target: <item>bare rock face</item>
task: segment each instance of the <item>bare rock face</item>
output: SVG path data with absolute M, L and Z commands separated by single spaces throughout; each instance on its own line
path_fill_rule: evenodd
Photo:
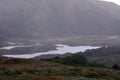
M 97 0 L 0 0 L 0 33 L 2 36 L 13 37 L 23 37 L 21 38 L 28 37 L 37 37 L 44 38 L 64 36 L 75 36 L 83 34 L 119 34 L 120 32 L 120 14 L 119 16 L 120 10 L 120 6 L 119 6 L 115 4 L 101 1 Z

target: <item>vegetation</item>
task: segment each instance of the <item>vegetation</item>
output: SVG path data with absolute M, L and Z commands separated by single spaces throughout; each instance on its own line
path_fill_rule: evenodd
M 10 80 L 17 77 L 21 75 L 22 73 L 16 70 L 12 69 L 10 69 L 0 68 L 0 80 L 4 80 L 2 79 L 6 80 Z
M 108 47 L 104 47 L 97 49 L 88 50 L 82 53 L 80 52 L 76 53 L 77 55 L 81 55 L 85 57 L 90 61 L 97 61 L 97 63 L 102 63 L 106 65 L 106 66 L 110 66 L 110 67 L 114 65 L 115 64 L 116 64 L 120 65 L 120 46 L 110 46 Z
M 81 56 L 82 55 L 78 55 L 74 54 L 76 55 L 73 54 L 73 55 L 61 58 L 59 57 L 57 57 L 49 59 L 42 59 L 44 60 L 58 63 L 66 65 L 79 66 L 85 66 L 98 67 L 106 67 L 104 65 L 99 63 L 99 64 L 95 62 L 89 62 L 86 58 Z
M 116 64 L 111 68 L 118 70 L 120 70 L 120 66 Z
M 71 55 L 71 57 L 64 58 L 64 60 L 67 60 L 68 58 L 74 61 L 74 59 L 76 59 L 75 62 L 77 64 L 73 64 L 73 62 L 68 62 L 68 64 L 67 65 L 57 64 L 59 63 L 49 62 L 44 60 L 32 59 L 25 59 L 5 58 L 1 57 L 0 60 L 0 80 L 119 80 L 120 78 L 120 71 L 118 70 L 111 69 L 104 67 L 96 68 L 98 67 L 88 67 L 86 65 L 86 61 L 88 64 L 88 62 L 84 57 L 80 56 L 78 56 L 74 55 L 73 58 L 74 58 L 73 60 Z M 57 58 L 56 56 L 56 60 L 60 61 L 61 58 Z M 81 67 L 81 64 L 84 64 L 86 67 Z M 77 59 L 80 57 L 81 57 L 81 59 Z M 85 62 L 83 61 L 84 59 L 85 61 Z

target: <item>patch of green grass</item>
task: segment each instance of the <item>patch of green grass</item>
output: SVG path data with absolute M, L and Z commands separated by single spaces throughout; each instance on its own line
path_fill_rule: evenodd
M 22 73 L 16 70 L 12 69 L 10 69 L 0 68 L 0 80 L 7 80 L 18 77 L 20 75 L 22 75 Z
M 94 62 L 90 62 L 84 57 L 80 55 L 73 54 L 73 55 L 65 57 L 62 58 L 58 57 L 47 59 L 43 59 L 43 60 L 51 62 L 54 62 L 66 65 L 79 66 L 83 66 L 86 67 L 84 66 L 97 67 L 105 67 L 105 65 L 103 64 L 98 63 Z

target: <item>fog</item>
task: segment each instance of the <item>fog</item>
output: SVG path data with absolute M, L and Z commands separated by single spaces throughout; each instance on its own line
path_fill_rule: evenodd
M 34 37 L 43 38 L 49 38 L 60 37 L 73 36 L 77 36 L 85 34 L 89 34 L 94 35 L 92 34 L 113 35 L 120 34 L 120 26 L 119 28 L 120 22 L 120 17 L 119 12 L 120 14 L 120 8 L 119 6 L 112 3 L 106 3 L 105 1 L 93 0 L 0 0 L 0 38 L 1 36 L 10 37 L 15 37 L 26 38 L 31 37 L 36 38 Z

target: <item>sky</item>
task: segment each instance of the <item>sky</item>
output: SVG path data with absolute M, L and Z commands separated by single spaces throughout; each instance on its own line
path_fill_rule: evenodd
M 101 1 L 106 1 L 116 3 L 114 4 L 120 5 L 120 0 L 103 0 Z

